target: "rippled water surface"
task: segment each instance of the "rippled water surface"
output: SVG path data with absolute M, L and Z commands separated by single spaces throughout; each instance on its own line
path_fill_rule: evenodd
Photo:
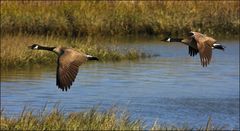
M 133 61 L 109 62 L 89 62 L 81 66 L 80 71 L 71 89 L 67 92 L 63 92 L 56 87 L 55 82 L 55 67 L 45 66 L 47 67 L 34 67 L 22 70 L 15 70 L 1 71 L 1 106 L 10 114 L 20 113 L 25 105 L 38 109 L 43 107 L 47 102 L 49 106 L 59 102 L 66 112 L 71 111 L 84 111 L 99 104 L 101 108 L 106 109 L 115 104 L 120 108 L 127 109 L 135 118 L 143 118 L 146 124 L 150 125 L 157 120 L 161 122 L 172 124 L 178 124 L 187 123 L 193 126 L 202 126 L 206 125 L 208 116 L 212 116 L 213 124 L 220 125 L 225 125 L 231 128 L 239 128 L 239 41 L 219 41 L 227 47 L 225 51 L 214 50 L 211 64 L 206 68 L 202 68 L 200 64 L 199 55 L 193 58 L 187 55 L 188 49 L 185 45 L 176 43 L 143 42 L 124 44 L 119 44 L 120 48 L 135 48 L 148 53 L 154 54 L 156 57 L 149 58 Z

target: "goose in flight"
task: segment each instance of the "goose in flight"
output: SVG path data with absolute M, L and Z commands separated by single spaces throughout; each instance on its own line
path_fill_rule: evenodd
M 209 65 L 211 60 L 212 54 L 212 49 L 216 49 L 223 50 L 223 52 L 225 47 L 220 44 L 215 43 L 218 42 L 213 38 L 205 35 L 198 32 L 190 32 L 189 35 L 189 37 L 185 39 L 181 38 L 174 38 L 168 37 L 164 39 L 163 40 L 163 41 L 170 42 L 180 42 L 187 45 L 189 48 L 189 55 L 191 56 L 195 56 L 198 52 L 200 55 L 201 64 L 203 67 L 207 67 L 208 63 Z
M 34 44 L 28 47 L 31 49 L 36 50 L 45 50 L 53 52 L 57 54 L 58 56 L 57 65 L 56 80 L 56 84 L 58 87 L 59 88 L 63 90 L 61 91 L 68 91 L 66 90 L 71 88 L 70 87 L 74 81 L 77 75 L 79 67 L 82 64 L 86 61 L 89 60 L 98 60 L 98 58 L 93 56 L 84 54 L 84 53 L 76 51 L 75 50 L 71 48 L 60 47 L 49 47 L 43 46 L 36 44 Z

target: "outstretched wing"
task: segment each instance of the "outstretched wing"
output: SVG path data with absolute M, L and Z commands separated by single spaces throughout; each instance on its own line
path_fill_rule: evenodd
M 210 63 L 212 56 L 212 46 L 214 42 L 215 44 L 216 40 L 212 38 L 197 32 L 190 32 L 194 35 L 192 37 L 196 40 L 197 44 L 197 46 L 200 56 L 201 64 L 204 68 L 206 66 Z
M 197 55 L 198 52 L 197 43 L 194 37 L 191 35 L 191 37 L 190 35 L 188 39 L 184 39 L 186 40 L 182 42 L 188 43 L 186 44 L 190 46 L 188 46 L 189 48 L 189 54 L 190 56 L 194 56 Z
M 210 62 L 211 61 L 212 53 L 212 47 L 208 41 L 199 41 L 197 44 L 200 56 L 201 64 L 203 67 L 207 66 Z
M 80 53 L 70 49 L 66 49 L 63 53 L 63 54 L 59 56 L 58 61 L 56 84 L 56 85 L 64 91 L 64 90 L 67 91 L 67 89 L 70 89 L 70 87 L 74 81 L 77 75 L 79 68 L 79 67 L 82 63 L 86 61 L 86 59 L 85 55 L 80 54 Z
M 198 51 L 197 49 L 193 48 L 190 46 L 189 47 L 189 55 L 191 56 L 193 56 L 197 55 Z

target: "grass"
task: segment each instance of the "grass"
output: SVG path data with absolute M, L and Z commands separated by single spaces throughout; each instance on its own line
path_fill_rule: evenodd
M 133 119 L 130 114 L 126 111 L 120 111 L 117 107 L 113 106 L 113 107 L 104 111 L 99 111 L 97 107 L 93 107 L 87 111 L 81 112 L 74 112 L 66 113 L 61 109 L 57 106 L 53 107 L 50 111 L 46 111 L 46 105 L 41 111 L 35 111 L 29 108 L 24 107 L 23 111 L 16 116 L 15 117 L 7 116 L 3 110 L 1 110 L 1 130 L 147 130 L 199 130 L 203 131 L 212 130 L 226 130 L 226 128 L 217 126 L 215 128 L 211 123 L 211 116 L 206 122 L 206 126 L 197 128 L 190 127 L 186 124 L 178 127 L 173 125 L 160 124 L 160 123 L 156 121 L 149 127 L 145 125 L 143 120 L 137 118 Z
M 125 50 L 124 52 L 115 46 L 110 48 L 106 46 L 98 39 L 70 39 L 55 37 L 34 36 L 32 35 L 28 36 L 24 35 L 20 35 L 18 36 L 5 36 L 1 38 L 1 69 L 10 68 L 19 68 L 24 67 L 35 64 L 42 65 L 50 64 L 56 63 L 57 57 L 55 53 L 44 51 L 36 51 L 28 49 L 28 46 L 34 44 L 32 43 L 37 43 L 42 45 L 53 46 L 58 46 L 71 47 L 79 51 L 85 52 L 86 54 L 90 54 L 97 57 L 102 61 L 117 61 L 126 59 L 130 60 L 143 58 L 146 57 L 150 57 L 150 56 L 137 50 L 130 48 Z
M 1 68 L 18 67 L 22 67 L 33 64 L 48 64 L 55 63 L 56 57 L 54 54 L 42 51 L 33 51 L 26 48 L 30 43 L 46 43 L 49 45 L 59 45 L 76 48 L 78 50 L 98 57 L 103 61 L 111 60 L 116 61 L 124 59 L 136 59 L 149 56 L 134 49 L 128 49 L 125 54 L 116 47 L 112 48 L 106 48 L 98 39 L 94 40 L 88 39 L 93 37 L 118 36 L 132 36 L 145 35 L 149 36 L 164 35 L 171 33 L 174 35 L 179 34 L 183 34 L 191 30 L 198 31 L 208 34 L 231 36 L 239 35 L 239 11 L 240 13 L 239 1 L 185 1 L 181 2 L 171 1 L 153 1 L 149 2 L 145 1 L 76 1 L 72 2 L 66 1 L 1 1 L 1 64 Z M 83 37 L 85 40 L 78 39 Z
M 233 36 L 239 34 L 239 11 L 240 13 L 239 1 L 184 1 L 180 2 L 174 1 L 97 1 L 77 1 L 73 2 L 63 1 L 60 2 L 56 1 L 50 1 L 46 2 L 42 1 L 22 1 L 18 2 L 14 1 L 1 1 L 1 35 L 10 34 L 16 34 L 20 33 L 27 34 L 50 35 L 74 37 L 82 36 L 105 35 L 107 36 L 112 35 L 139 35 L 143 34 L 152 35 L 161 35 L 168 34 L 168 32 L 175 34 L 182 34 L 192 30 L 208 34 Z

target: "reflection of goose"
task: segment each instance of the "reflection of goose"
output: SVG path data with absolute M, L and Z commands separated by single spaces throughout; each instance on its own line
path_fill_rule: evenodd
M 70 48 L 58 47 L 47 47 L 41 46 L 37 44 L 34 44 L 31 46 L 28 47 L 34 50 L 45 50 L 55 52 L 58 56 L 57 66 L 56 81 L 56 85 L 64 91 L 65 90 L 70 89 L 70 87 L 75 79 L 77 75 L 79 66 L 87 60 L 97 60 L 99 59 L 90 55 L 87 55 L 81 52 L 78 52 Z
M 189 55 L 192 56 L 196 55 L 199 51 L 200 56 L 201 64 L 204 67 L 208 65 L 210 63 L 212 55 L 212 49 L 217 49 L 224 50 L 225 47 L 220 44 L 216 44 L 216 40 L 211 37 L 209 37 L 200 33 L 196 32 L 190 32 L 190 34 L 189 38 L 185 39 L 181 38 L 170 38 L 170 37 L 163 39 L 163 41 L 170 42 L 180 42 L 185 44 L 189 46 Z

